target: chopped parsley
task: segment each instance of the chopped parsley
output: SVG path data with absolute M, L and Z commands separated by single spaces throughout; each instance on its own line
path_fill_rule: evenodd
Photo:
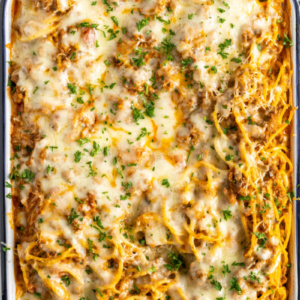
M 61 276 L 61 280 L 66 283 L 64 284 L 68 287 L 70 284 L 70 279 L 67 275 L 62 277 Z
M 226 221 L 232 218 L 232 215 L 230 210 L 228 208 L 227 210 L 223 210 L 223 212 L 222 210 L 223 216 Z
M 136 122 L 140 120 L 140 119 L 144 119 L 144 117 L 140 109 L 134 108 L 136 107 L 131 107 L 131 108 L 133 111 L 133 118 L 134 122 Z
M 77 163 L 80 162 L 81 159 L 83 155 L 84 154 L 80 151 L 76 151 L 74 155 L 75 159 L 73 160 Z
M 230 47 L 232 44 L 232 39 L 225 39 L 225 41 L 224 42 L 219 44 L 218 47 L 219 47 L 219 51 L 218 54 L 224 59 L 228 58 L 229 53 L 225 52 L 224 52 L 226 48 Z
M 149 21 L 150 20 L 145 18 L 141 20 L 137 23 L 136 23 L 138 31 L 142 31 L 140 30 L 145 27 L 147 24 L 148 26 Z
M 111 16 L 111 18 L 113 22 L 116 26 L 119 26 L 119 23 L 116 17 L 115 16 Z
M 169 251 L 168 257 L 170 258 L 169 263 L 164 265 L 164 267 L 168 269 L 170 271 L 178 271 L 181 266 L 184 265 L 183 256 L 180 254 L 177 255 L 171 251 L 170 253 Z
M 233 58 L 230 60 L 236 63 L 240 63 L 243 61 L 239 58 Z
M 168 189 L 170 187 L 170 183 L 169 183 L 168 179 L 163 179 L 162 181 L 162 185 L 166 186 Z
M 68 82 L 67 86 L 70 91 L 70 94 L 77 94 L 77 89 L 76 85 L 69 83 Z
M 239 284 L 238 283 L 238 279 L 237 281 L 236 277 L 233 277 L 230 281 L 230 286 L 231 284 L 230 290 L 234 290 L 239 294 L 243 293 L 242 292 L 242 290 Z
M 257 232 L 253 232 L 253 233 L 260 242 L 260 245 L 257 250 L 261 248 L 265 248 L 265 246 L 267 239 L 265 234 L 263 233 Z
M 87 143 L 91 141 L 90 140 L 89 138 L 81 138 L 83 139 L 78 139 L 77 142 L 79 145 L 80 146 L 82 146 Z
M 287 48 L 293 46 L 293 43 L 291 39 L 290 41 L 290 39 L 285 33 L 284 36 L 283 45 Z

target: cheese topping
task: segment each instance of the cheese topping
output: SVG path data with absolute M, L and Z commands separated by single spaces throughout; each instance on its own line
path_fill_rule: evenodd
M 290 159 L 290 125 L 294 111 L 292 104 L 289 20 L 289 7 L 285 0 L 217 0 L 213 1 L 187 0 L 97 0 L 15 0 L 13 11 L 11 63 L 9 86 L 12 99 L 12 161 L 11 180 L 18 268 L 16 273 L 17 283 L 17 299 L 173 299 L 203 300 L 248 299 L 286 299 L 287 247 L 291 228 L 292 166 Z

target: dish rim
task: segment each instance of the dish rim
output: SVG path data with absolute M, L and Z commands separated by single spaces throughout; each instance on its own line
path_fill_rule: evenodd
M 9 50 L 5 45 L 10 42 L 11 24 L 11 5 L 13 0 L 0 0 L 1 20 L 0 27 L 0 37 L 2 56 L 0 63 L 0 85 L 2 92 L 2 100 L 0 103 L 0 121 L 2 125 L 2 131 L 0 128 L 0 149 L 4 149 L 0 154 L 0 168 L 2 168 L 2 172 L 0 172 L 0 215 L 6 214 L 0 223 L 0 241 L 10 246 L 14 246 L 14 231 L 11 229 L 8 215 L 11 211 L 12 206 L 11 201 L 7 201 L 5 197 L 10 191 L 5 185 L 10 169 L 10 123 L 11 109 L 10 104 L 6 102 L 9 97 L 7 92 L 8 72 L 8 65 L 6 59 L 9 58 Z M 289 275 L 290 279 L 288 285 L 292 290 L 288 299 L 291 300 L 300 300 L 298 288 L 298 278 L 300 278 L 300 249 L 299 245 L 300 237 L 300 206 L 298 201 L 293 201 L 293 227 L 289 245 L 289 253 L 294 256 L 291 257 L 292 266 Z M 299 107 L 300 84 L 299 80 L 300 64 L 300 0 L 289 0 L 291 8 L 291 35 L 295 45 L 292 49 L 293 71 L 293 101 L 295 106 Z M 11 300 L 15 299 L 15 271 L 13 251 L 0 251 L 0 263 L 1 267 L 0 276 L 1 300 Z M 293 182 L 296 198 L 300 197 L 300 187 L 296 187 L 298 181 L 300 183 L 300 168 L 299 159 L 300 151 L 299 147 L 300 143 L 300 130 L 298 126 L 300 118 L 300 108 L 297 110 L 293 120 L 293 134 L 291 135 L 292 145 L 292 154 L 294 167 L 293 176 Z

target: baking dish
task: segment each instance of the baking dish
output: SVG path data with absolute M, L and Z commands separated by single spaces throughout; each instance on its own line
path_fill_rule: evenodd
M 9 99 L 6 91 L 8 72 L 9 49 L 5 45 L 9 44 L 10 40 L 11 8 L 11 4 L 12 0 L 8 0 L 1 3 L 2 7 L 2 19 L 3 23 L 2 40 L 2 55 L 3 59 L 2 64 L 2 74 L 3 78 L 2 83 L 3 98 L 1 115 L 3 123 L 3 127 L 1 143 L 3 144 L 3 151 L 1 161 L 3 164 L 2 192 L 4 191 L 4 195 L 8 194 L 9 190 L 4 190 L 4 182 L 7 180 L 10 169 L 10 108 Z M 299 214 L 298 204 L 294 201 L 293 230 L 290 245 L 290 255 L 292 264 L 289 283 L 290 285 L 290 299 L 298 299 L 298 273 L 299 269 L 297 256 L 299 255 L 298 242 L 299 238 L 298 234 Z M 291 33 L 294 44 L 292 48 L 294 75 L 293 79 L 294 101 L 296 107 L 298 104 L 298 93 L 299 45 L 299 33 L 300 29 L 296 26 L 299 19 L 299 3 L 295 1 L 290 3 L 292 7 L 291 26 Z M 8 251 L 0 258 L 5 259 L 5 264 L 2 259 L 1 277 L 2 283 L 2 295 L 3 299 L 15 299 L 14 264 L 12 251 Z M 9 220 L 9 216 L 11 209 L 11 203 L 3 197 L 1 197 L 3 202 L 1 206 L 3 210 L 2 226 L 1 240 L 9 247 L 13 247 L 14 243 L 13 232 L 10 227 Z M 293 159 L 295 167 L 294 174 L 294 186 L 297 185 L 298 178 L 300 178 L 300 172 L 298 164 L 298 149 L 299 141 L 298 126 L 299 110 L 293 122 L 294 136 L 292 137 Z

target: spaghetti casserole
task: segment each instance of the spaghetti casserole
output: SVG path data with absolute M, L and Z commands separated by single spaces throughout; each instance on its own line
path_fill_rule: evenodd
M 293 189 L 292 185 L 291 126 L 294 111 L 291 86 L 292 74 L 290 22 L 290 6 L 287 0 L 14 0 L 12 10 L 11 61 L 8 87 L 12 102 L 11 133 L 11 175 L 6 185 L 13 189 L 7 196 L 13 201 L 13 221 L 15 234 L 16 298 L 24 300 L 47 299 L 80 300 L 105 299 L 147 300 L 220 300 L 287 299 L 287 275 L 290 264 L 287 248 L 291 231 Z

